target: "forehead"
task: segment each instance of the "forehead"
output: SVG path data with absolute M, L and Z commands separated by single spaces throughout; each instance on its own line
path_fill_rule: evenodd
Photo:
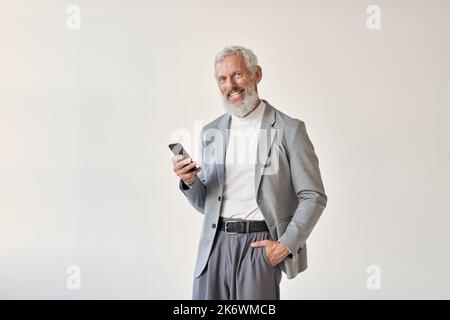
M 234 55 L 228 56 L 223 60 L 217 63 L 215 70 L 217 75 L 221 75 L 231 73 L 236 71 L 239 70 L 243 72 L 249 71 L 246 65 L 245 60 L 241 55 L 237 54 L 232 54 Z

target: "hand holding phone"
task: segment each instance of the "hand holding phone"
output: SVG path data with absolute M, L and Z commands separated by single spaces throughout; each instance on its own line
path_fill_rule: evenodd
M 197 173 L 201 171 L 201 168 L 196 166 L 196 162 L 192 160 L 189 155 L 180 143 L 176 143 L 172 144 L 169 144 L 169 147 L 175 156 L 172 159 L 174 172 L 187 184 L 190 184 L 194 182 L 196 177 Z

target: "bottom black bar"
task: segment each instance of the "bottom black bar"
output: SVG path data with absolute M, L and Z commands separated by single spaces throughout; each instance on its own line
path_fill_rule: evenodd
M 318 300 L 245 301 L 202 301 L 180 300 L 47 300 L 2 300 L 0 304 L 1 314 L 7 314 L 11 311 L 16 317 L 26 312 L 35 316 L 42 315 L 49 316 L 56 315 L 60 320 L 68 316 L 86 317 L 86 315 L 104 317 L 109 315 L 129 318 L 130 316 L 148 319 L 266 319 L 301 319 L 309 314 L 320 319 L 324 316 L 337 316 L 354 317 L 360 319 L 371 317 L 384 318 L 397 315 L 403 318 L 408 315 L 415 316 L 423 315 L 428 318 L 434 314 L 439 315 L 446 314 L 449 306 L 449 300 Z

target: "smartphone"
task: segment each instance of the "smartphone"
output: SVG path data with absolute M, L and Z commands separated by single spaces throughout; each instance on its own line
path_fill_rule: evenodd
M 187 158 L 190 158 L 190 156 L 183 147 L 180 143 L 175 143 L 173 144 L 169 144 L 169 147 L 174 155 L 183 155 L 183 159 L 179 160 L 181 161 Z M 197 170 L 198 169 L 197 166 L 196 166 L 187 172 L 192 172 Z M 192 164 L 192 160 L 191 158 L 191 162 Z

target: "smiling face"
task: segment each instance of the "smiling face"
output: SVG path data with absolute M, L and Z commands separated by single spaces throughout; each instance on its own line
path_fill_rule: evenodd
M 243 104 L 251 93 L 256 94 L 256 102 L 259 102 L 259 98 L 257 94 L 257 85 L 260 81 L 262 77 L 261 68 L 258 66 L 254 74 L 251 73 L 246 64 L 244 57 L 239 54 L 234 54 L 224 58 L 223 60 L 217 63 L 215 70 L 217 83 L 225 101 L 236 107 L 237 107 Z

